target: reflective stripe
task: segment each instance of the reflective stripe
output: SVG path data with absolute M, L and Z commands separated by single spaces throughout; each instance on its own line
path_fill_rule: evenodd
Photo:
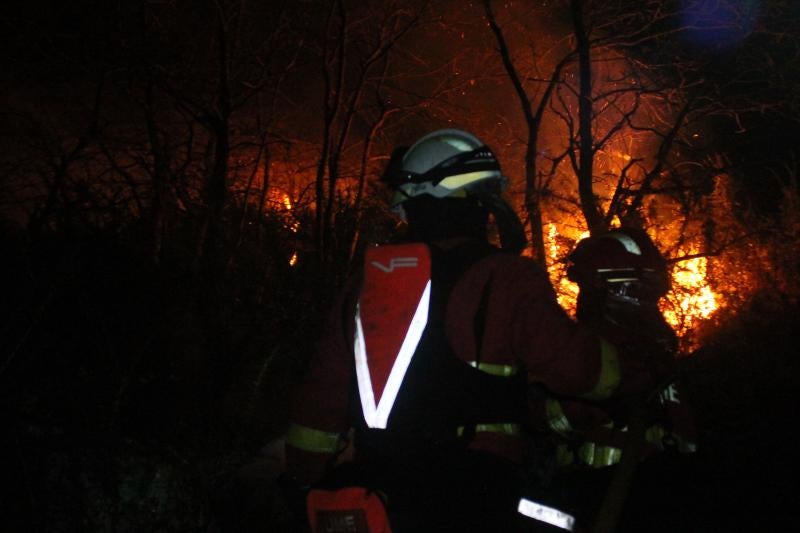
M 360 398 L 363 412 L 367 425 L 371 428 L 385 429 L 390 413 L 395 401 L 404 377 L 427 323 L 431 288 L 431 283 L 429 279 L 423 292 L 398 354 L 394 362 L 379 402 L 376 406 L 371 379 L 359 306 L 356 307 L 356 332 L 354 346 L 357 378 Z
M 286 435 L 286 443 L 301 450 L 314 453 L 334 453 L 339 451 L 341 439 L 339 434 L 324 431 L 297 424 L 291 424 Z
M 610 397 L 619 385 L 621 375 L 618 355 L 615 347 L 600 337 L 601 351 L 601 367 L 597 382 L 593 390 L 582 397 L 592 400 L 601 400 Z
M 575 518 L 571 515 L 552 507 L 547 506 L 521 497 L 518 506 L 518 512 L 523 515 L 528 517 L 560 528 L 569 531 L 573 530 L 575 523 Z
M 580 462 L 588 466 L 599 468 L 613 465 L 619 463 L 622 453 L 622 449 L 611 446 L 604 446 L 591 442 L 583 442 L 577 451 L 577 457 Z M 664 450 L 664 437 L 672 439 L 676 442 L 679 451 L 683 453 L 696 453 L 696 444 L 681 437 L 681 436 L 668 433 L 662 426 L 654 425 L 647 429 L 645 433 L 645 440 L 660 450 Z M 556 450 L 556 458 L 558 466 L 566 466 L 575 462 L 575 456 L 567 444 L 559 444 Z M 626 426 L 620 431 L 628 431 Z
M 632 254 L 641 256 L 642 254 L 641 250 L 637 243 L 629 236 L 623 233 L 615 232 L 611 232 L 602 236 L 605 238 L 612 238 L 616 240 L 622 244 L 628 252 Z
M 584 442 L 574 454 L 567 444 L 559 444 L 556 450 L 556 461 L 559 466 L 564 467 L 575 463 L 577 453 L 577 461 L 587 466 L 598 468 L 610 466 L 616 464 L 620 461 L 622 452 L 621 449 L 609 446 L 600 446 L 591 442 Z
M 479 424 L 475 426 L 475 433 L 497 433 L 512 436 L 520 434 L 520 427 L 518 424 L 506 423 L 498 423 L 494 424 Z M 458 436 L 462 436 L 465 430 L 465 426 L 460 426 L 457 430 Z
M 563 436 L 567 436 L 574 431 L 568 419 L 564 413 L 559 401 L 553 398 L 548 397 L 545 401 L 545 409 L 547 421 L 550 428 L 556 433 Z
M 618 463 L 621 459 L 622 449 L 610 446 L 601 446 L 591 442 L 587 442 L 582 444 L 577 453 L 580 460 L 585 464 L 592 467 L 599 468 L 613 465 Z
M 475 367 L 487 374 L 504 377 L 509 377 L 517 374 L 517 368 L 511 365 L 506 365 L 487 363 L 482 362 L 477 364 L 475 360 L 468 363 L 471 367 Z
M 678 450 L 682 453 L 694 453 L 698 450 L 696 444 L 686 439 L 679 435 L 672 433 L 668 433 L 661 425 L 654 425 L 647 429 L 645 433 L 645 440 L 660 450 L 665 450 L 665 440 L 669 439 L 676 445 Z

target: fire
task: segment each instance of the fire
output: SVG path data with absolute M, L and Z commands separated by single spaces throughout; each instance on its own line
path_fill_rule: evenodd
M 291 199 L 288 194 L 283 194 L 282 201 L 283 206 L 285 209 L 287 214 L 286 219 L 286 226 L 291 232 L 296 233 L 300 230 L 300 223 L 296 220 L 292 214 L 293 206 Z
M 282 200 L 283 205 L 287 213 L 287 221 L 286 223 L 289 230 L 293 233 L 297 233 L 301 227 L 299 221 L 293 219 L 292 213 L 293 205 L 291 199 L 288 194 L 284 194 Z M 291 267 L 293 267 L 297 264 L 298 258 L 298 254 L 295 249 L 290 257 L 288 262 Z
M 548 272 L 551 280 L 556 290 L 558 302 L 565 309 L 574 316 L 576 306 L 578 291 L 578 285 L 567 278 L 566 273 L 564 258 L 571 248 L 562 246 L 559 242 L 561 237 L 554 222 L 547 225 L 547 234 L 545 240 L 546 249 L 548 254 Z M 589 235 L 588 231 L 584 231 L 574 239 L 575 243 Z
M 678 263 L 672 272 L 673 290 L 662 303 L 661 308 L 667 322 L 675 328 L 679 336 L 687 334 L 698 321 L 709 319 L 722 306 L 722 297 L 711 289 L 707 280 L 708 259 L 704 257 L 696 257 Z M 691 250 L 687 255 L 694 255 L 698 250 Z

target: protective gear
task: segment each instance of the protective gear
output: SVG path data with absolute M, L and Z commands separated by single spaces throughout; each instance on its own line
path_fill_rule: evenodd
M 321 478 L 334 488 L 358 486 L 384 491 L 389 499 L 387 509 L 394 531 L 520 531 L 502 520 L 527 523 L 537 500 L 516 509 L 523 494 L 521 421 L 526 421 L 525 396 L 527 381 L 540 382 L 555 393 L 600 400 L 627 388 L 626 378 L 634 376 L 612 346 L 575 324 L 560 308 L 544 271 L 530 259 L 499 252 L 484 242 L 466 241 L 445 248 L 417 243 L 376 247 L 367 251 L 362 272 L 348 284 L 332 312 L 329 327 L 307 380 L 297 389 L 286 448 L 288 472 L 311 482 Z M 354 427 L 353 461 L 335 467 L 341 436 Z
M 614 394 L 631 392 L 629 383 L 640 379 L 630 366 L 636 363 L 619 356 L 613 346 L 599 339 L 594 332 L 577 326 L 561 309 L 545 273 L 530 259 L 497 252 L 486 256 L 468 249 L 486 244 L 465 243 L 434 255 L 433 270 L 437 270 L 437 256 L 445 263 L 461 265 L 460 273 L 433 277 L 453 285 L 451 290 L 445 290 L 446 303 L 436 303 L 436 279 L 432 282 L 431 309 L 446 304 L 446 311 L 435 315 L 449 347 L 461 361 L 487 374 L 509 377 L 520 376 L 541 383 L 555 394 L 601 400 Z M 353 426 L 351 408 L 363 406 L 357 389 L 358 377 L 355 366 L 356 311 L 361 295 L 363 275 L 350 280 L 330 316 L 329 324 L 308 379 L 296 390 L 292 419 L 294 428 L 288 435 L 287 462 L 298 469 L 297 476 L 306 476 L 306 469 L 317 468 L 317 478 L 339 448 L 339 436 Z M 481 417 L 473 420 L 457 420 L 457 424 L 474 433 L 468 449 L 521 461 L 521 439 L 519 427 L 508 420 Z M 403 259 L 411 256 L 404 251 L 391 259 L 377 258 L 380 268 L 365 263 L 365 270 L 369 268 L 402 271 L 414 262 Z M 425 403 L 426 421 L 438 413 Z M 399 416 L 403 408 L 399 403 L 390 410 Z M 407 326 L 399 325 L 401 339 L 407 335 Z M 442 388 L 441 394 L 456 393 Z M 391 364 L 383 372 L 391 374 Z M 458 411 L 467 412 L 462 404 Z M 457 437 L 461 429 L 454 427 Z
M 669 279 L 665 261 L 653 242 L 644 231 L 630 228 L 612 229 L 607 233 L 582 240 L 568 257 L 570 264 L 567 270 L 568 278 L 579 285 L 581 294 L 588 293 L 604 293 L 610 303 L 630 307 L 638 307 L 655 304 L 668 291 Z
M 455 197 L 466 197 L 469 192 L 484 188 L 491 190 L 495 194 L 499 194 L 506 184 L 506 178 L 502 175 L 499 164 L 491 150 L 472 134 L 457 129 L 446 129 L 433 132 L 421 138 L 406 151 L 396 151 L 382 179 L 397 191 L 391 203 L 393 208 L 411 198 L 423 195 L 429 195 L 436 198 Z
M 307 501 L 307 511 L 312 532 L 337 532 L 392 533 L 384 503 L 377 493 L 361 487 L 346 487 L 336 490 L 313 489 L 309 494 Z
M 441 200 L 460 199 L 476 200 L 478 205 L 494 216 L 498 228 L 503 249 L 518 252 L 524 248 L 526 241 L 524 229 L 515 212 L 500 196 L 507 184 L 507 178 L 502 174 L 499 163 L 490 148 L 471 133 L 455 129 L 443 129 L 431 133 L 421 138 L 408 149 L 402 148 L 395 150 L 382 179 L 396 191 L 390 206 L 406 219 L 404 203 L 425 196 Z

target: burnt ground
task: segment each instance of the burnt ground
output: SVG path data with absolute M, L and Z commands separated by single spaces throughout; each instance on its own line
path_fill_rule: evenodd
M 0 411 L 2 417 L 3 531 L 90 531 L 290 531 L 289 510 L 280 487 L 265 480 L 261 448 L 285 430 L 289 390 L 302 374 L 323 305 L 312 300 L 303 277 L 263 272 L 259 286 L 227 286 L 224 308 L 209 306 L 208 288 L 189 270 L 164 263 L 156 270 L 123 247 L 92 241 L 74 247 L 55 241 L 35 248 L 14 243 L 4 244 L 0 333 Z M 699 453 L 690 461 L 656 464 L 641 469 L 628 517 L 639 521 L 655 507 L 664 531 L 779 531 L 789 524 L 797 507 L 795 426 L 797 422 L 800 369 L 795 345 L 800 317 L 797 307 L 765 297 L 722 326 L 688 363 L 685 378 L 700 428 Z M 271 297 L 254 298 L 259 290 Z

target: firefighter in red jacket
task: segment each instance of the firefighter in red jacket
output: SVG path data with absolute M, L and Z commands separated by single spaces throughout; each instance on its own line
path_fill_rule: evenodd
M 506 182 L 492 151 L 472 134 L 458 130 L 439 130 L 423 137 L 409 148 L 395 151 L 383 179 L 395 190 L 393 205 L 407 221 L 407 243 L 370 248 L 365 255 L 363 271 L 348 283 L 332 311 L 309 375 L 296 391 L 286 450 L 288 471 L 299 480 L 329 489 L 322 501 L 343 487 L 365 487 L 355 499 L 380 494 L 387 502 L 393 531 L 519 531 L 525 514 L 570 529 L 572 517 L 520 497 L 521 425 L 527 422 L 527 384 L 536 383 L 561 396 L 599 400 L 652 386 L 653 380 L 592 330 L 575 324 L 559 306 L 546 274 L 534 261 L 518 256 L 525 242 L 522 224 L 500 194 Z M 343 516 L 310 510 L 312 528 L 324 519 L 339 521 L 325 527 L 361 524 L 375 531 L 374 517 Z M 501 250 L 487 244 L 487 226 L 490 214 L 499 228 Z
M 579 285 L 577 308 L 578 322 L 594 330 L 628 354 L 631 365 L 639 365 L 641 372 L 652 371 L 654 375 L 669 375 L 657 368 L 648 370 L 648 366 L 677 356 L 677 338 L 659 310 L 658 301 L 668 292 L 669 282 L 666 261 L 645 231 L 632 228 L 617 228 L 605 233 L 582 240 L 568 258 L 568 278 Z M 628 437 L 628 405 L 617 405 L 613 399 L 598 403 L 551 396 L 538 405 L 550 429 L 561 438 L 556 450 L 556 461 L 565 474 L 564 483 L 571 510 L 590 515 L 596 513 L 614 474 L 613 466 L 619 463 Z M 648 397 L 640 398 L 646 403 L 644 441 L 636 460 L 644 460 L 658 454 L 671 457 L 695 452 L 695 428 L 685 392 L 678 380 L 666 380 Z M 677 486 L 667 480 L 669 472 L 678 472 L 674 461 L 657 476 L 657 484 Z M 664 500 L 649 490 L 634 491 L 632 499 L 645 492 L 649 500 Z M 648 353 L 655 350 L 662 355 L 655 357 Z

